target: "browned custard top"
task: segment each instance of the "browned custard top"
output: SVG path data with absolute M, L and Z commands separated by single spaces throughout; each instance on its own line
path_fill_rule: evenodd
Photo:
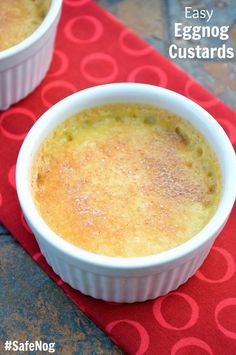
M 15 45 L 19 43 L 25 39 L 35 31 L 37 27 L 41 24 L 47 13 L 49 9 L 50 4 L 50 0 L 0 0 L 0 52 Z
M 45 221 L 56 233 L 69 242 L 92 252 L 117 257 L 134 257 L 155 254 L 177 246 L 194 236 L 205 226 L 216 210 L 221 195 L 221 177 L 219 165 L 214 153 L 201 134 L 189 123 L 176 115 L 152 106 L 137 104 L 115 104 L 92 108 L 81 112 L 69 118 L 59 125 L 42 144 L 36 156 L 32 171 L 32 191 L 38 210 Z

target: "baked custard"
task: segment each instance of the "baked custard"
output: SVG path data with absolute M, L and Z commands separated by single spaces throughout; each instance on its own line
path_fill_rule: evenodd
M 35 31 L 39 26 L 42 22 L 46 15 L 49 9 L 51 0 L 0 0 L 0 52 L 15 45 L 19 43 L 25 39 Z
M 43 141 L 36 155 L 32 169 L 32 194 L 39 213 L 52 230 L 67 241 L 83 249 L 99 254 L 117 257 L 134 257 L 145 256 L 162 252 L 180 245 L 198 233 L 208 222 L 216 210 L 221 194 L 222 187 L 220 167 L 215 154 L 202 135 L 190 123 L 178 116 L 163 109 L 141 104 L 122 103 L 105 105 L 84 110 L 65 120 Z

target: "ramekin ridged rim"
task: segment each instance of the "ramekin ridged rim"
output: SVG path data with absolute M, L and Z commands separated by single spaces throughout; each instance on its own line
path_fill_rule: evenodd
M 191 100 L 173 91 L 152 85 L 135 83 L 113 83 L 92 87 L 73 94 L 60 101 L 43 114 L 30 130 L 23 143 L 18 157 L 16 171 L 16 182 L 18 197 L 26 219 L 36 232 L 40 234 L 46 241 L 63 254 L 70 257 L 72 263 L 79 261 L 91 265 L 105 268 L 121 270 L 130 269 L 144 269 L 169 264 L 185 257 L 201 248 L 212 239 L 221 229 L 226 221 L 235 201 L 236 193 L 236 159 L 234 150 L 224 130 L 210 114 L 197 104 Z M 106 97 L 118 95 L 121 92 L 128 95 L 133 92 L 138 92 L 146 97 L 150 94 L 163 96 L 165 101 L 171 100 L 176 103 L 187 107 L 192 112 L 199 117 L 208 132 L 218 143 L 222 152 L 223 158 L 218 158 L 223 161 L 225 166 L 223 186 L 223 191 L 219 205 L 214 215 L 205 227 L 196 235 L 186 242 L 174 248 L 161 253 L 148 256 L 129 258 L 113 257 L 96 254 L 82 249 L 65 241 L 50 229 L 39 214 L 33 201 L 30 190 L 29 175 L 34 155 L 34 149 L 37 150 L 36 145 L 39 145 L 44 138 L 40 141 L 40 135 L 42 135 L 53 120 L 57 120 L 57 115 L 63 114 L 61 112 L 68 111 L 68 115 L 63 118 L 65 119 L 70 115 L 69 108 L 80 100 L 87 99 L 91 96 L 90 100 L 97 95 L 104 95 L 103 103 L 110 102 Z M 91 104 L 89 107 L 96 106 Z
M 1 60 L 7 59 L 14 56 L 30 47 L 42 37 L 43 37 L 57 17 L 61 9 L 62 3 L 63 0 L 51 0 L 50 8 L 49 8 L 48 12 L 42 22 L 31 35 L 26 38 L 22 41 L 15 45 L 2 51 L 0 51 L 0 62 L 1 64 Z

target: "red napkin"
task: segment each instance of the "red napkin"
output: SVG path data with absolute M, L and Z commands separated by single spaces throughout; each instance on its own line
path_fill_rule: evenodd
M 54 273 L 40 252 L 34 237 L 25 223 L 18 203 L 15 186 L 15 167 L 18 151 L 27 132 L 44 111 L 59 100 L 75 91 L 91 86 L 108 82 L 131 81 L 143 82 L 170 88 L 194 100 L 211 113 L 224 127 L 234 145 L 236 142 L 236 116 L 233 111 L 169 61 L 96 4 L 88 0 L 65 0 L 59 28 L 53 62 L 47 77 L 35 92 L 0 115 L 0 220 L 34 259 L 56 282 L 79 308 L 83 311 L 99 326 L 128 354 L 179 354 L 236 354 L 236 241 L 235 237 L 236 223 L 236 210 L 234 209 L 226 226 L 214 246 L 209 256 L 201 268 L 185 285 L 181 286 L 178 290 L 156 300 L 143 303 L 129 304 L 117 304 L 96 300 L 83 295 L 66 284 Z

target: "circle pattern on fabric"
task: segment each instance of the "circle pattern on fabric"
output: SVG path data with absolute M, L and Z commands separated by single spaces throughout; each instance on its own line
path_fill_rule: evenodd
M 109 82 L 114 81 L 118 74 L 118 66 L 116 60 L 111 56 L 107 54 L 98 52 L 89 55 L 84 58 L 81 63 L 81 71 L 84 76 L 87 80 L 92 82 L 96 84 L 100 84 Z
M 179 351 L 180 350 L 187 347 L 193 346 L 199 349 L 205 350 L 208 354 L 212 355 L 214 354 L 210 346 L 204 341 L 198 338 L 194 337 L 184 337 L 186 338 L 182 338 L 172 347 L 171 354 L 172 355 L 178 355 Z M 187 351 L 186 354 L 188 353 Z M 190 355 L 190 352 L 189 353 Z
M 109 323 L 106 327 L 106 331 L 110 333 L 111 333 L 113 328 L 119 324 L 121 323 L 125 323 L 129 324 L 136 329 L 138 334 L 139 334 L 139 340 L 135 342 L 138 344 L 140 344 L 138 349 L 135 353 L 135 355 L 140 355 L 144 354 L 147 350 L 149 346 L 150 338 L 149 340 L 149 335 L 147 331 L 139 322 L 128 319 L 122 319 L 120 320 L 116 320 Z
M 10 139 L 19 141 L 23 140 L 34 122 L 36 121 L 36 118 L 32 111 L 28 109 L 20 107 L 14 107 L 16 108 L 11 108 L 1 114 L 0 123 L 0 132 L 6 137 Z
M 16 189 L 16 183 L 15 176 L 16 170 L 16 166 L 15 164 L 9 169 L 8 176 L 8 180 L 11 186 L 15 189 Z
M 198 305 L 194 299 L 190 296 L 182 292 L 176 292 L 178 291 L 165 295 L 167 296 L 163 296 L 155 301 L 153 307 L 153 312 L 156 319 L 159 324 L 163 327 L 172 330 L 185 330 L 190 328 L 195 325 L 198 319 L 199 315 L 199 309 Z M 165 301 L 172 298 L 174 296 L 179 296 L 179 298 L 183 300 L 190 306 L 189 311 L 190 309 L 188 316 L 189 316 L 189 320 L 183 325 L 178 327 L 171 324 L 167 321 L 164 314 L 163 315 L 163 310 L 162 308 Z M 181 302 L 183 301 L 180 301 L 180 303 L 176 301 L 172 307 L 173 308 L 174 306 L 173 312 L 177 311 L 176 310 L 176 307 L 181 307 Z
M 53 81 L 48 83 L 44 85 L 41 92 L 41 96 L 43 104 L 48 108 L 50 107 L 57 102 L 69 95 L 77 91 L 75 86 L 69 82 L 60 80 L 56 80 L 58 81 Z
M 128 76 L 128 81 L 131 82 L 147 83 L 163 87 L 166 87 L 168 82 L 168 78 L 164 70 L 156 66 L 150 65 L 143 65 L 134 69 Z
M 102 36 L 103 30 L 103 26 L 102 24 L 96 17 L 87 15 L 82 15 L 84 16 L 80 16 L 70 19 L 67 23 L 64 29 L 64 33 L 68 40 L 69 40 L 74 43 L 80 44 L 84 44 L 91 43 L 96 41 Z
M 51 65 L 50 70 L 48 74 L 48 77 L 52 77 L 59 76 L 63 74 L 67 71 L 69 64 L 69 60 L 65 52 L 55 49 L 54 51 L 53 60 Z
M 121 33 L 119 37 L 119 44 L 122 50 L 126 53 L 133 56 L 137 57 L 141 56 L 146 55 L 154 51 L 154 48 L 153 48 L 146 43 L 145 42 L 143 43 L 137 42 L 135 34 L 130 30 L 126 27 Z
M 215 319 L 217 326 L 222 333 L 227 337 L 236 340 L 236 330 L 229 330 L 226 326 L 222 325 L 222 320 L 223 317 L 222 312 L 226 312 L 228 306 L 229 307 L 234 307 L 234 311 L 236 308 L 236 298 L 228 298 L 223 300 L 217 305 L 217 306 L 215 310 Z M 235 328 L 236 329 L 236 317 L 232 317 L 232 312 L 231 310 L 230 314 L 226 314 L 225 320 L 229 323 L 230 323 L 230 327 L 232 327 L 232 322 L 234 322 Z
M 27 223 L 22 212 L 21 213 L 21 221 L 24 228 L 26 229 L 28 233 L 32 234 L 32 232 Z
M 235 262 L 232 256 L 228 251 L 224 249 L 219 247 L 213 246 L 212 249 L 211 254 L 213 250 L 214 251 L 215 251 L 224 257 L 226 264 L 226 270 L 223 276 L 218 279 L 212 279 L 204 275 L 201 270 L 198 270 L 195 275 L 196 277 L 205 282 L 214 284 L 221 283 L 228 281 L 230 279 L 231 279 L 235 272 Z
M 212 107 L 219 103 L 219 99 L 218 98 L 213 96 L 209 93 L 200 89 L 199 90 L 199 85 L 192 79 L 191 78 L 186 82 L 185 86 L 184 93 L 187 97 L 191 99 L 197 103 L 201 106 L 208 109 Z
M 37 261 L 43 256 L 41 252 L 38 252 L 34 254 L 33 257 L 34 260 Z

